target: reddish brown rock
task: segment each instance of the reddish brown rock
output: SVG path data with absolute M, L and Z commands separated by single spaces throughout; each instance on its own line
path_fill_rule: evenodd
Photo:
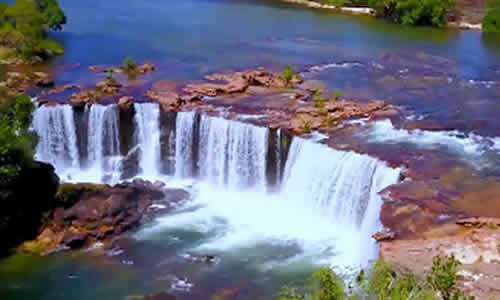
M 396 237 L 396 234 L 394 232 L 390 231 L 381 231 L 372 235 L 372 238 L 379 242 L 381 241 L 385 241 L 392 240 Z
M 114 79 L 107 79 L 102 81 L 101 81 L 96 84 L 96 88 L 97 90 L 106 94 L 115 94 L 119 92 L 122 86 L 119 82 Z
M 459 286 L 469 295 L 475 296 L 479 299 L 499 298 L 500 294 L 500 289 L 497 288 L 500 283 L 500 230 L 487 228 L 465 230 L 464 227 L 453 224 L 448 224 L 423 233 L 423 238 L 386 241 L 380 242 L 380 259 L 413 271 L 418 275 L 423 275 L 431 268 L 433 256 L 447 256 L 453 254 L 462 264 L 459 271 L 460 277 Z
M 94 184 L 65 184 L 61 185 L 57 196 L 59 207 L 53 210 L 49 220 L 45 223 L 36 241 L 28 242 L 20 249 L 36 252 L 47 252 L 62 246 L 77 248 L 88 245 L 96 241 L 104 242 L 138 225 L 142 217 L 147 211 L 153 200 L 159 200 L 164 198 L 165 192 L 162 185 L 141 180 L 134 180 L 134 182 L 121 184 L 113 186 Z
M 150 99 L 159 104 L 164 111 L 175 111 L 179 110 L 182 104 L 185 103 L 178 94 L 177 94 L 173 92 L 164 91 L 166 92 L 147 91 L 146 96 Z
M 155 66 L 153 64 L 149 63 L 146 63 L 137 67 L 136 72 L 140 74 L 143 74 L 154 71 L 155 70 Z
M 134 97 L 130 96 L 124 96 L 119 99 L 119 105 L 121 109 L 125 109 L 126 110 L 130 108 L 133 105 L 134 101 Z
M 82 86 L 74 84 L 66 84 L 68 85 L 59 86 L 55 87 L 48 91 L 48 93 L 49 95 L 54 94 L 61 93 L 67 90 L 73 89 L 77 89 L 78 90 L 82 89 Z
M 70 105 L 78 107 L 81 107 L 87 104 L 91 104 L 90 105 L 98 103 L 102 95 L 97 91 L 92 90 L 88 90 L 86 91 L 82 91 L 77 93 L 73 93 L 68 101 Z

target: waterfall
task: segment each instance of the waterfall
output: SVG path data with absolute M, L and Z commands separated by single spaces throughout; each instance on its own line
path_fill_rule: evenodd
M 266 157 L 268 144 L 268 129 L 244 123 L 218 118 L 207 116 L 201 116 L 200 126 L 199 149 L 199 170 L 200 178 L 209 182 L 217 186 L 223 186 L 233 189 L 244 189 L 250 187 L 264 190 L 266 187 Z
M 70 106 L 55 106 L 57 107 L 41 106 L 34 113 L 32 126 L 39 137 L 39 142 L 36 149 L 36 159 L 42 161 L 53 164 L 58 173 L 62 173 L 69 169 L 79 168 L 80 164 L 80 159 L 77 142 L 73 110 Z
M 120 178 L 121 164 L 120 142 L 119 125 L 119 111 L 117 105 L 92 105 L 89 112 L 88 125 L 88 145 L 87 149 L 88 155 L 87 162 L 89 168 L 103 180 L 112 183 L 118 182 Z
M 400 170 L 391 168 L 381 161 L 370 157 L 352 152 L 340 151 L 296 137 L 292 142 L 288 160 L 286 164 L 281 194 L 281 198 L 287 199 L 289 205 L 300 207 L 312 214 L 331 223 L 332 230 L 341 231 L 350 235 L 350 243 L 358 243 L 360 244 L 349 252 L 358 251 L 349 255 L 357 261 L 366 261 L 376 257 L 376 246 L 370 235 L 381 227 L 379 216 L 382 201 L 378 193 L 387 186 L 397 183 L 399 179 Z
M 193 164 L 193 148 L 196 112 L 181 112 L 177 114 L 176 123 L 175 158 L 175 175 L 179 178 L 186 178 L 194 175 Z
M 158 104 L 150 103 L 138 104 L 134 104 L 135 112 L 134 120 L 136 127 L 136 141 L 139 147 L 139 165 L 141 174 L 147 177 L 157 177 L 160 173 L 160 167 L 161 163 L 160 152 L 160 110 Z

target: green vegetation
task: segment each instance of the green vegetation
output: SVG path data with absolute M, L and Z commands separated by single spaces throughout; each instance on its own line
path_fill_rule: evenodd
M 137 65 L 135 61 L 129 56 L 124 61 L 124 67 L 125 71 L 130 72 L 132 72 L 136 70 L 137 69 Z
M 313 96 L 312 101 L 314 107 L 320 109 L 324 109 L 327 101 L 328 99 L 324 97 L 323 96 L 323 90 L 319 89 L 317 90 L 316 90 Z
M 333 95 L 333 99 L 336 101 L 341 100 L 339 99 L 343 96 L 343 92 L 341 91 L 335 90 L 337 91 L 334 91 Z
M 448 13 L 454 8 L 456 4 L 455 0 L 369 0 L 369 6 L 373 7 L 377 12 L 377 14 L 394 22 L 409 25 L 428 25 L 438 27 L 443 27 L 447 22 Z
M 486 32 L 500 33 L 500 0 L 489 0 L 487 4 L 486 13 L 486 14 L 483 20 L 483 31 Z
M 0 102 L 0 190 L 11 184 L 20 173 L 23 168 L 31 165 L 33 161 L 33 150 L 36 143 L 36 136 L 29 131 L 34 106 L 29 97 L 23 95 L 4 100 Z
M 285 84 L 287 87 L 291 87 L 295 80 L 296 81 L 300 81 L 300 74 L 294 70 L 291 66 L 287 66 L 283 69 L 281 77 L 285 82 Z
M 61 30 L 66 21 L 66 17 L 58 4 L 57 0 L 17 0 L 10 5 L 4 3 L 0 4 L 0 48 L 8 49 L 10 51 L 2 51 L 4 56 L 17 56 L 26 59 L 31 59 L 35 57 L 44 58 L 63 53 L 63 47 L 56 42 L 47 38 L 47 30 Z
M 471 300 L 475 298 L 467 296 L 456 286 L 458 277 L 457 273 L 460 262 L 456 260 L 454 256 L 435 257 L 431 270 L 425 280 L 411 273 L 398 272 L 394 267 L 387 263 L 380 261 L 376 262 L 368 277 L 363 270 L 356 276 L 355 283 L 356 288 L 349 288 L 349 292 L 346 292 L 346 285 L 330 268 L 324 267 L 314 272 L 303 289 L 287 286 L 281 290 L 278 300 L 341 300 L 368 299 L 391 300 L 405 300 L 409 299 L 416 300 Z
M 446 25 L 448 14 L 456 5 L 455 0 L 317 0 L 317 2 L 331 5 L 357 7 L 361 6 L 374 8 L 378 16 L 385 18 L 393 22 L 408 25 L 426 25 L 438 27 L 442 27 Z

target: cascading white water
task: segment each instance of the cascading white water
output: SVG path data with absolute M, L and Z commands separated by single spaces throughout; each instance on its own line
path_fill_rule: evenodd
M 176 130 L 175 153 L 175 176 L 178 178 L 186 178 L 194 175 L 193 164 L 193 154 L 194 132 L 196 113 L 194 112 L 178 112 L 176 120 Z
M 36 149 L 36 159 L 42 161 L 53 164 L 58 173 L 62 174 L 69 169 L 75 169 L 80 167 L 80 158 L 78 149 L 73 110 L 71 106 L 64 106 L 54 106 L 56 107 L 43 106 L 37 109 L 34 113 L 32 126 L 39 137 L 39 142 Z
M 115 105 L 92 105 L 89 112 L 88 123 L 88 144 L 87 149 L 88 157 L 87 161 L 91 172 L 95 174 L 102 180 L 112 183 L 118 182 L 120 178 L 121 164 L 122 158 L 120 152 L 119 117 L 118 107 Z
M 199 156 L 199 161 L 200 177 L 217 186 L 225 186 L 231 189 L 244 189 L 250 187 L 257 189 L 265 190 L 266 186 L 266 157 L 268 146 L 268 129 L 234 121 L 230 121 L 220 118 L 206 116 L 202 116 L 200 127 Z
M 140 172 L 143 177 L 150 178 L 156 178 L 160 173 L 160 112 L 159 105 L 154 103 L 149 103 L 139 104 L 135 103 L 134 106 L 135 110 L 135 114 L 134 118 L 136 127 L 136 139 L 139 149 L 139 162 Z
M 378 193 L 387 186 L 398 182 L 400 170 L 391 168 L 379 160 L 363 155 L 352 152 L 338 151 L 325 146 L 307 141 L 300 138 L 295 138 L 292 143 L 285 171 L 285 175 L 281 193 L 281 197 L 288 200 L 288 205 L 296 206 L 308 211 L 304 213 L 315 215 L 331 224 L 331 230 L 337 232 L 341 238 L 345 238 L 349 241 L 350 253 L 345 252 L 347 262 L 352 259 L 351 263 L 361 265 L 376 257 L 376 246 L 370 235 L 381 227 L 379 220 L 379 215 L 382 202 Z

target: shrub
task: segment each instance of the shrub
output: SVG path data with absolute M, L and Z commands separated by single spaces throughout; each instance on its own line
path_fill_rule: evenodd
M 483 20 L 483 28 L 484 32 L 489 32 L 500 33 L 500 0 L 489 0 L 487 5 L 486 14 Z
M 473 299 L 473 297 L 466 297 L 463 292 L 456 287 L 458 276 L 457 274 L 458 268 L 461 264 L 453 255 L 447 257 L 443 257 L 437 256 L 433 258 L 433 264 L 430 273 L 427 278 L 427 281 L 434 290 L 439 292 L 444 300 L 448 300 L 469 299 Z
M 311 299 L 316 300 L 340 300 L 346 298 L 345 288 L 343 280 L 329 267 L 323 267 L 314 272 L 310 280 L 310 284 L 312 288 Z
M 33 150 L 36 143 L 36 136 L 31 133 L 29 129 L 31 123 L 32 113 L 35 107 L 28 96 L 18 96 L 7 101 L 0 106 L 0 187 L 4 188 L 12 182 L 24 167 L 30 166 L 33 161 Z
M 288 65 L 283 69 L 281 77 L 285 82 L 285 84 L 287 87 L 291 87 L 294 80 L 300 80 L 300 74 L 295 71 L 294 71 L 292 67 Z
M 325 106 L 327 99 L 322 95 L 323 93 L 324 92 L 320 89 L 318 89 L 314 94 L 312 100 L 313 106 L 316 108 L 323 109 Z
M 28 58 L 35 56 L 44 57 L 61 54 L 63 53 L 62 47 L 54 41 L 48 40 L 46 29 L 60 30 L 66 22 L 66 18 L 59 6 L 56 0 L 17 0 L 10 5 L 2 5 L 0 8 L 0 46 L 7 47 L 14 49 L 18 52 L 18 55 Z
M 376 10 L 378 15 L 385 17 L 397 23 L 408 25 L 429 25 L 437 27 L 441 27 L 446 24 L 449 11 L 454 8 L 456 3 L 455 0 L 370 0 L 370 6 Z
M 338 91 L 338 90 L 334 92 L 333 96 L 334 100 L 338 101 L 343 95 L 343 92 L 342 91 Z
M 133 59 L 129 56 L 124 61 L 124 66 L 125 70 L 131 72 L 131 71 L 135 71 L 137 67 L 137 65 Z

